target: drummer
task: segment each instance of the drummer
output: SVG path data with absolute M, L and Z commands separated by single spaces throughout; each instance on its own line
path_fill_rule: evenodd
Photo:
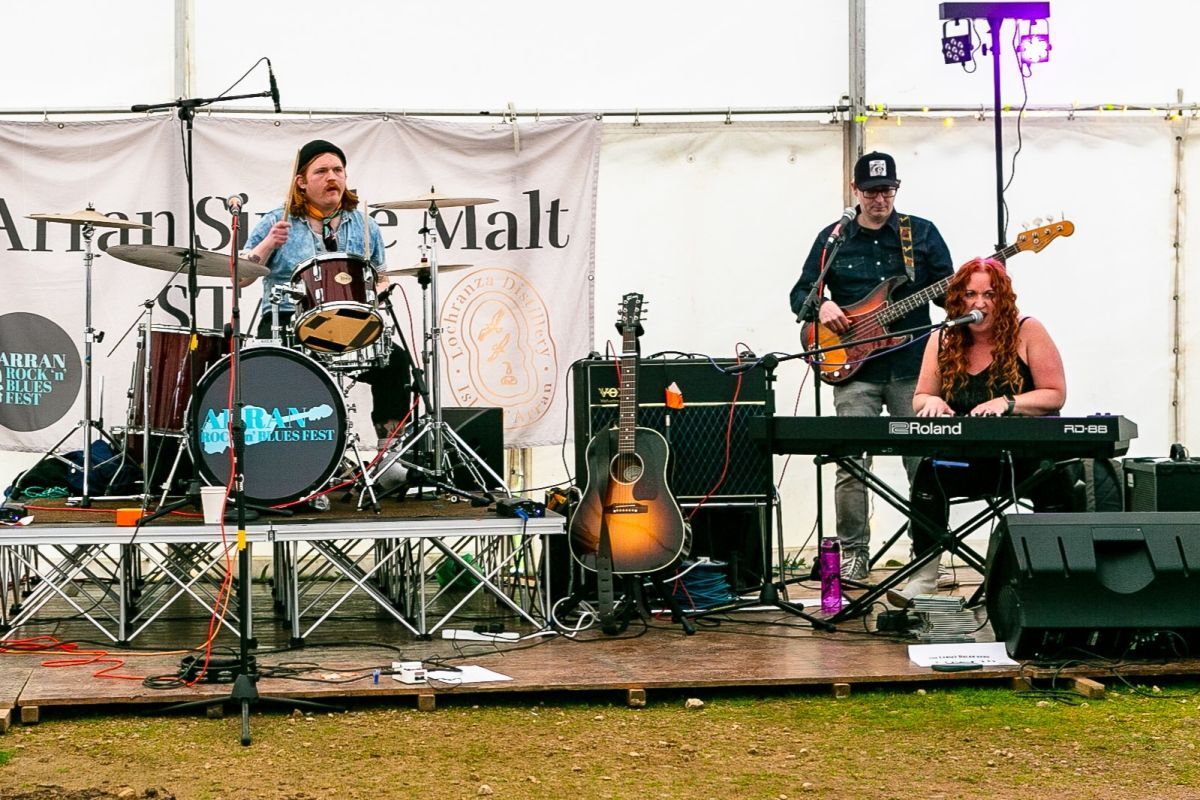
M 324 252 L 364 253 L 364 214 L 355 211 L 359 199 L 352 189 L 347 188 L 346 157 L 341 148 L 328 141 L 318 139 L 306 143 L 299 151 L 287 209 L 279 207 L 264 215 L 249 235 L 243 255 L 250 260 L 268 267 L 270 271 L 266 277 L 257 334 L 261 338 L 272 338 L 270 292 L 275 285 L 290 287 L 293 272 L 301 264 Z M 394 344 L 387 366 L 367 369 L 357 375 L 358 380 L 371 385 L 373 405 L 371 417 L 378 436 L 384 438 L 409 411 L 411 393 L 408 355 Z M 385 264 L 385 249 L 380 229 L 374 221 L 368 219 L 371 263 L 379 270 Z M 291 295 L 285 292 L 279 303 L 279 321 L 282 330 L 288 327 L 296 308 Z M 386 287 L 387 277 L 382 276 L 377 291 Z M 242 282 L 243 287 L 253 282 L 252 278 Z

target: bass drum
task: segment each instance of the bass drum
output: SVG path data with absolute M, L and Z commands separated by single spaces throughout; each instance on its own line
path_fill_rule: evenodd
M 308 496 L 323 487 L 336 470 L 345 451 L 347 434 L 346 408 L 341 392 L 326 370 L 303 354 L 276 346 L 262 346 L 242 351 L 240 381 L 245 427 L 245 496 L 249 502 L 268 506 L 286 503 Z M 232 355 L 214 364 L 200 379 L 188 409 L 188 445 L 200 477 L 211 486 L 229 484 L 232 440 L 229 423 L 228 403 Z

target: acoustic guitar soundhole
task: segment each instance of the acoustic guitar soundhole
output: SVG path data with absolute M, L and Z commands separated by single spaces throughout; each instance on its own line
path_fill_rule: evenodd
M 614 481 L 627 484 L 636 482 L 640 479 L 644 471 L 644 465 L 640 456 L 636 452 L 627 454 L 620 454 L 613 459 L 611 466 L 611 476 Z

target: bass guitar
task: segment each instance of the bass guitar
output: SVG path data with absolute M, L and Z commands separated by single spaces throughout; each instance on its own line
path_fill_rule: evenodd
M 688 529 L 665 481 L 669 447 L 662 435 L 652 429 L 637 426 L 637 342 L 641 327 L 643 297 L 632 292 L 623 297 L 617 326 L 622 331 L 622 349 L 619 361 L 619 413 L 616 427 L 595 434 L 586 449 L 587 484 L 569 527 L 569 544 L 573 557 L 587 569 L 615 574 L 640 574 L 656 572 L 673 564 L 688 547 Z
M 858 344 L 854 340 L 887 334 L 891 324 L 931 301 L 944 296 L 953 275 L 902 299 L 892 300 L 892 293 L 908 279 L 902 275 L 885 280 L 864 298 L 843 309 L 852 327 L 841 335 L 816 322 L 805 322 L 800 330 L 803 349 L 834 348 L 809 359 L 818 365 L 820 378 L 824 383 L 836 385 L 850 380 L 866 360 L 880 351 L 906 344 L 912 336 L 898 336 Z M 992 257 L 1003 262 L 1015 254 L 1026 251 L 1039 252 L 1057 237 L 1073 235 L 1074 227 L 1072 222 L 1064 220 L 1025 231 L 1018 235 L 1014 243 L 996 252 Z M 843 343 L 843 335 L 849 339 Z

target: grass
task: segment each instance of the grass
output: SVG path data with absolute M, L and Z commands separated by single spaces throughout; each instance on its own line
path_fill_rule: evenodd
M 268 713 L 252 715 L 253 747 L 238 746 L 239 720 L 92 714 L 48 719 L 36 726 L 13 728 L 6 738 L 7 764 L 0 760 L 0 796 L 51 784 L 77 789 L 161 788 L 181 799 L 282 798 L 468 797 L 563 798 L 781 798 L 841 796 L 974 798 L 1180 798 L 1200 796 L 1200 697 L 1196 683 L 1182 683 L 1158 691 L 1120 687 L 1101 700 L 1071 703 L 985 686 L 927 689 L 859 689 L 842 701 L 817 692 L 703 693 L 704 709 L 686 711 L 682 694 L 652 693 L 648 708 L 632 710 L 598 695 L 536 695 L 492 701 L 439 696 L 439 711 L 424 714 L 406 706 L 360 706 L 346 714 L 299 717 Z

